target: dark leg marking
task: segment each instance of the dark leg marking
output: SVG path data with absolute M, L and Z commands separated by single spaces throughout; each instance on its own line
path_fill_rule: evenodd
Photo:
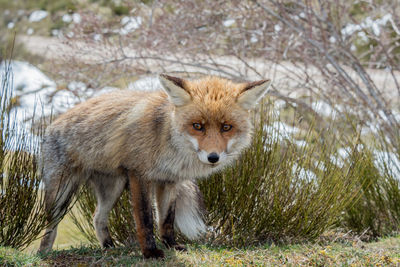
M 175 212 L 175 208 L 176 202 L 174 201 L 170 206 L 166 217 L 164 221 L 160 230 L 163 244 L 168 248 L 171 248 L 182 251 L 186 250 L 185 246 L 177 244 L 175 240 L 174 228 Z
M 134 209 L 133 211 L 136 224 L 137 235 L 140 246 L 143 254 L 145 258 L 159 258 L 164 257 L 163 251 L 158 249 L 157 249 L 153 233 L 153 220 L 152 209 L 149 197 L 148 189 L 148 185 L 143 181 L 139 180 L 131 171 L 129 174 L 129 185 L 131 190 L 132 196 L 132 200 Z
M 113 242 L 110 236 L 108 236 L 104 241 L 102 245 L 103 248 L 111 248 L 115 247 Z M 106 230 L 108 232 L 109 232 L 107 227 Z

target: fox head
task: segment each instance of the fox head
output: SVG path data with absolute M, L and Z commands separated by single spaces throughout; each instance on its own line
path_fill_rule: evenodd
M 252 125 L 249 111 L 255 107 L 257 103 L 267 91 L 270 84 L 270 80 L 263 80 L 247 83 L 235 83 L 229 80 L 218 77 L 211 76 L 196 80 L 187 80 L 162 74 L 159 78 L 165 92 L 167 93 L 169 100 L 174 106 L 172 117 L 172 127 L 181 140 L 190 146 L 193 151 L 197 154 L 198 158 L 203 164 L 207 164 L 212 167 L 225 165 L 238 156 L 240 151 L 251 143 Z

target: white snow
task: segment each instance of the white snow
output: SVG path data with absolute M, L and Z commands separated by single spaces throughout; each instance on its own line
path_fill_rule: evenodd
M 52 36 L 59 36 L 60 31 L 57 29 L 53 29 L 51 32 Z
M 308 143 L 304 140 L 293 140 L 293 143 L 297 145 L 297 146 L 301 148 L 306 147 Z
M 317 179 L 317 177 L 315 173 L 302 167 L 295 163 L 292 167 L 292 174 L 303 180 L 305 180 L 309 182 Z
M 13 84 L 12 88 L 14 97 L 18 97 L 18 101 L 19 105 L 11 110 L 9 117 L 10 123 L 16 125 L 16 135 L 15 140 L 8 149 L 15 149 L 17 145 L 17 139 L 21 137 L 22 131 L 28 134 L 24 137 L 35 141 L 38 137 L 34 135 L 30 132 L 33 115 L 37 119 L 41 116 L 47 116 L 64 112 L 80 102 L 90 97 L 114 90 L 117 88 L 106 87 L 101 90 L 94 90 L 86 87 L 84 83 L 77 81 L 73 81 L 68 84 L 68 90 L 58 90 L 55 82 L 48 77 L 36 67 L 28 63 L 19 61 L 12 61 Z M 4 73 L 4 65 L 0 63 L 0 81 L 3 77 Z M 28 147 L 24 149 L 30 151 Z
M 69 14 L 64 14 L 62 17 L 62 21 L 66 23 L 70 23 L 72 20 L 72 16 Z
M 140 27 L 142 23 L 142 19 L 140 16 L 134 17 L 130 17 L 126 16 L 121 19 L 121 25 L 123 26 L 120 30 L 119 32 L 121 35 L 125 35 L 131 32 L 132 32 Z
M 12 61 L 12 68 L 14 79 L 13 81 L 14 95 L 19 97 L 20 106 L 22 111 L 23 109 L 26 113 L 26 118 L 30 118 L 33 114 L 35 109 L 39 103 L 46 103 L 47 99 L 46 92 L 54 91 L 56 84 L 51 80 L 37 68 L 27 63 L 18 61 Z M 25 116 L 20 112 L 20 114 L 15 118 L 19 121 L 23 121 Z M 49 114 L 49 110 L 44 107 L 45 115 Z M 1 64 L 1 71 L 3 71 L 4 66 Z
M 343 167 L 345 162 L 340 158 L 332 155 L 330 157 L 331 162 L 336 165 L 340 167 L 340 168 Z
M 253 35 L 252 34 L 250 41 L 251 43 L 255 43 L 259 41 L 258 40 L 257 36 Z
M 277 25 L 274 25 L 274 29 L 276 33 L 280 32 L 282 28 L 279 24 L 275 24 Z
M 391 14 L 387 14 L 382 17 L 374 20 L 370 17 L 368 17 L 363 21 L 359 24 L 355 24 L 351 23 L 347 24 L 341 31 L 342 35 L 346 36 L 350 36 L 355 32 L 367 29 L 371 29 L 374 35 L 379 36 L 381 31 L 380 27 L 386 25 L 388 21 L 389 22 L 393 23 L 392 15 Z
M 95 41 L 101 41 L 102 39 L 102 35 L 100 34 L 94 34 L 93 39 Z
M 316 101 L 311 104 L 311 108 L 317 113 L 326 117 L 334 117 L 338 114 L 337 113 L 328 103 L 321 101 Z
M 80 23 L 82 19 L 80 14 L 78 13 L 73 13 L 72 15 L 68 14 L 64 14 L 62 17 L 62 21 L 66 23 L 70 23 L 72 22 L 76 24 L 79 24 Z
M 361 31 L 357 33 L 357 36 L 361 38 L 360 39 L 364 42 L 368 42 L 369 38 L 368 37 L 364 31 Z
M 72 16 L 72 20 L 75 24 L 79 24 L 82 20 L 81 15 L 78 13 L 73 13 Z
M 7 28 L 10 29 L 14 28 L 15 24 L 14 22 L 10 22 L 7 24 Z
M 281 99 L 278 99 L 274 101 L 274 108 L 278 110 L 284 108 L 286 105 L 286 101 L 285 101 Z
M 147 76 L 145 77 L 139 78 L 139 79 L 134 82 L 133 82 L 128 85 L 128 89 L 130 90 L 147 91 L 157 91 L 161 89 L 161 85 L 157 76 Z
M 267 136 L 268 140 L 274 141 L 276 140 L 280 141 L 285 140 L 287 139 L 292 140 L 292 135 L 299 132 L 300 131 L 298 128 L 290 126 L 282 122 L 278 121 L 274 122 L 270 125 L 265 125 L 263 129 L 267 132 Z
M 228 19 L 223 21 L 223 25 L 226 27 L 230 27 L 231 26 L 235 23 L 235 19 Z
M 336 155 L 331 155 L 330 158 L 331 162 L 336 165 L 340 167 L 343 167 L 348 157 L 350 152 L 351 152 L 351 148 L 350 147 L 346 147 L 344 148 L 339 148 L 337 151 Z
M 27 130 L 30 129 L 31 121 L 32 116 L 35 114 L 47 116 L 67 110 L 80 101 L 80 99 L 71 92 L 67 90 L 58 90 L 55 83 L 36 67 L 25 62 L 17 61 L 12 61 L 13 83 L 13 95 L 18 97 L 19 101 L 19 106 L 13 109 L 13 114 L 11 115 L 17 122 L 22 123 Z M 4 66 L 0 64 L 2 77 Z
M 350 147 L 347 147 L 343 148 L 339 148 L 337 151 L 337 152 L 341 159 L 346 159 L 349 155 L 351 153 L 351 149 Z
M 28 28 L 27 31 L 27 35 L 32 35 L 34 32 L 35 31 L 31 28 Z
M 383 176 L 386 172 L 385 169 L 388 170 L 389 174 L 390 175 L 395 178 L 399 180 L 400 180 L 400 160 L 396 155 L 395 153 L 391 152 L 376 150 L 373 151 L 374 159 L 374 163 L 381 173 Z
M 87 88 L 86 84 L 80 81 L 73 81 L 71 82 L 67 85 L 67 88 L 72 91 L 85 91 Z
M 37 10 L 35 11 L 34 11 L 30 14 L 29 19 L 30 22 L 38 22 L 42 20 L 47 17 L 48 13 L 47 11 L 41 10 Z

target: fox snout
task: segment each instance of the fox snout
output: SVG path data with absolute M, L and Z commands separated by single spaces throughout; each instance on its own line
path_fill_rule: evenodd
M 207 158 L 210 163 L 217 163 L 219 159 L 219 155 L 217 153 L 213 152 L 209 154 Z
M 221 162 L 221 164 L 227 159 L 227 155 L 225 151 L 219 153 L 215 152 L 210 152 L 210 153 L 204 150 L 200 150 L 196 152 L 200 161 L 206 164 L 215 165 L 219 165 Z

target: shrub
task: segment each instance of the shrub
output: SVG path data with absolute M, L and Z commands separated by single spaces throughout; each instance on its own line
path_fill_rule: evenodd
M 10 62 L 3 62 L 4 69 L 1 78 L 0 128 L 0 246 L 7 246 L 17 248 L 24 247 L 30 244 L 40 233 L 46 225 L 43 201 L 39 194 L 40 188 L 40 175 L 35 163 L 39 150 L 39 142 L 40 138 L 32 138 L 32 135 L 20 127 L 17 122 L 13 122 L 14 117 L 10 114 L 10 103 L 12 91 L 12 71 Z
M 306 145 L 299 146 L 288 139 L 283 139 L 279 129 L 269 127 L 275 117 L 266 104 L 255 118 L 255 133 L 252 145 L 235 165 L 221 173 L 204 180 L 200 184 L 208 211 L 207 220 L 213 230 L 215 241 L 222 241 L 226 244 L 241 245 L 262 241 L 294 241 L 314 239 L 337 222 L 342 212 L 358 194 L 357 179 L 360 161 L 355 157 L 353 161 L 340 167 L 331 159 L 336 150 L 335 140 L 327 141 L 323 135 L 314 133 L 312 125 L 306 132 Z M 134 223 L 131 213 L 129 194 L 125 192 L 112 211 L 109 222 L 111 234 L 118 244 L 131 244 L 135 240 Z M 77 202 L 78 213 L 73 214 L 74 221 L 89 240 L 97 244 L 92 225 L 92 215 L 95 209 L 95 200 L 90 190 L 84 188 Z
M 307 131 L 305 139 L 307 142 L 299 146 L 289 139 L 279 140 L 280 130 L 264 126 L 271 124 L 272 115 L 261 117 L 256 123 L 256 128 L 252 146 L 247 150 L 236 164 L 222 173 L 217 174 L 201 183 L 201 187 L 209 213 L 208 220 L 215 230 L 217 241 L 228 242 L 240 246 L 260 241 L 287 242 L 295 242 L 303 240 L 311 240 L 316 238 L 335 223 L 343 210 L 357 194 L 355 167 L 360 164 L 357 158 L 349 164 L 340 167 L 331 159 L 336 149 L 334 140 L 324 140 L 322 133 L 317 134 L 313 133 L 313 126 Z M 271 112 L 264 108 L 263 115 Z
M 396 169 L 398 174 L 400 166 L 391 166 L 384 163 L 381 169 L 378 168 L 376 162 L 379 160 L 390 162 L 390 158 L 379 159 L 379 155 L 375 155 L 367 148 L 363 146 L 362 150 L 354 154 L 353 157 L 360 157 L 361 153 L 363 156 L 363 164 L 358 166 L 356 172 L 359 173 L 357 181 L 361 189 L 361 193 L 359 198 L 347 207 L 342 224 L 345 228 L 353 231 L 358 234 L 363 234 L 364 239 L 375 239 L 380 236 L 392 234 L 400 230 L 400 181 L 395 177 Z

